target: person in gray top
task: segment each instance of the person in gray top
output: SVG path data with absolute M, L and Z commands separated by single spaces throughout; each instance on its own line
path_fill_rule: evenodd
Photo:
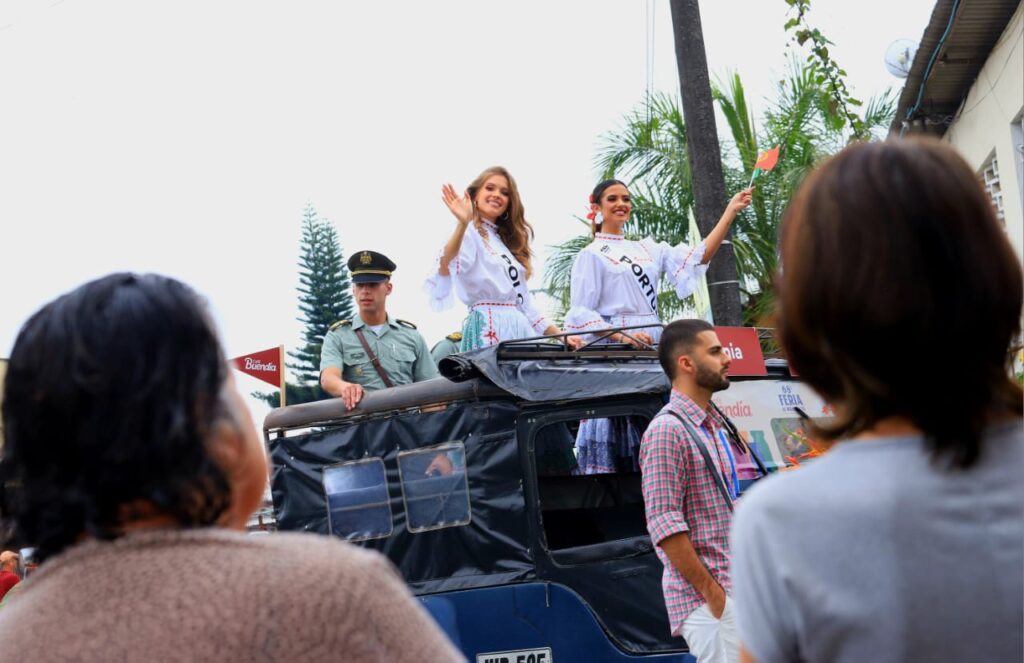
M 777 307 L 781 342 L 794 369 L 835 408 L 835 418 L 813 422 L 820 439 L 837 441 L 831 449 L 802 468 L 761 482 L 738 502 L 732 532 L 734 598 L 740 639 L 746 661 L 1021 661 L 1024 656 L 1024 440 L 1021 387 L 1009 375 L 1010 344 L 1019 332 L 1024 286 L 1021 267 L 974 173 L 952 148 L 933 140 L 860 144 L 848 148 L 812 174 L 790 204 L 783 221 Z
M 392 290 L 390 279 L 396 265 L 384 255 L 373 251 L 359 251 L 352 255 L 348 263 L 359 313 L 355 320 L 342 320 L 331 326 L 323 341 L 320 368 L 321 387 L 330 394 L 342 398 L 348 410 L 359 403 L 366 389 L 378 389 L 430 379 L 439 375 L 423 337 L 412 323 L 392 318 L 387 313 L 385 303 Z

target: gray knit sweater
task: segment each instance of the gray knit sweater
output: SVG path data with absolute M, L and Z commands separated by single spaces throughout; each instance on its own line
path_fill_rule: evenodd
M 385 557 L 329 537 L 287 533 L 255 537 L 215 528 L 135 532 L 112 542 L 86 541 L 45 562 L 26 582 L 22 592 L 0 610 L 0 659 L 39 663 L 58 661 L 450 661 L 464 660 L 412 596 Z

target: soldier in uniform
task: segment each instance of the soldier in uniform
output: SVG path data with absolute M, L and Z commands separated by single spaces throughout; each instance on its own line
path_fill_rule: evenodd
M 460 352 L 460 343 L 462 339 L 462 331 L 457 331 L 448 335 L 434 346 L 431 350 L 431 355 L 435 364 L 439 363 L 441 359 L 449 355 Z
M 343 320 L 333 324 L 323 340 L 320 370 L 321 387 L 330 394 L 342 398 L 347 409 L 351 409 L 361 401 L 365 391 L 426 380 L 437 376 L 437 371 L 424 339 L 412 323 L 390 317 L 385 310 L 385 300 L 392 291 L 391 275 L 397 266 L 384 255 L 373 251 L 358 251 L 347 261 L 359 314 L 354 320 Z

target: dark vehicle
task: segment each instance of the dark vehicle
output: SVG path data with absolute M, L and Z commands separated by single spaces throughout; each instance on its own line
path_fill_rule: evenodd
M 662 568 L 647 533 L 639 472 L 579 475 L 573 449 L 581 420 L 610 419 L 611 429 L 641 433 L 665 402 L 670 387 L 653 352 L 603 346 L 569 353 L 543 341 L 523 340 L 446 358 L 441 365 L 444 378 L 368 393 L 358 407 L 348 413 L 339 399 L 280 408 L 267 415 L 264 428 L 273 463 L 272 490 L 278 528 L 335 535 L 387 555 L 444 629 L 470 660 L 517 663 L 648 660 L 692 661 L 681 638 L 671 636 L 661 590 Z M 761 361 L 757 377 L 735 376 L 733 387 L 715 396 L 771 470 L 805 453 L 797 411 L 818 412 L 824 407 L 819 398 L 790 376 L 783 361 Z M 749 458 L 739 463 L 740 480 L 754 476 Z

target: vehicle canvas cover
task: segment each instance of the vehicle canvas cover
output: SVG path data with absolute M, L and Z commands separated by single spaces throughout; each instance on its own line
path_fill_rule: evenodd
M 266 428 L 273 464 L 272 491 L 279 528 L 329 534 L 332 503 L 325 489 L 325 475 L 334 467 L 367 462 L 380 473 L 378 510 L 386 511 L 387 528 L 357 543 L 388 555 L 416 594 L 426 595 L 531 582 L 558 583 L 581 598 L 621 650 L 633 653 L 680 651 L 681 640 L 670 637 L 661 588 L 662 566 L 645 531 L 642 510 L 637 512 L 637 533 L 596 544 L 554 548 L 544 537 L 559 500 L 582 491 L 615 507 L 642 504 L 638 475 L 540 476 L 537 469 L 541 436 L 558 429 L 558 422 L 605 416 L 639 415 L 648 419 L 662 407 L 670 386 L 653 354 L 629 358 L 526 355 L 507 361 L 498 347 L 443 359 L 442 372 L 459 383 L 442 378 L 367 394 L 360 406 L 348 414 L 334 401 L 295 406 L 270 413 Z M 765 377 L 738 381 L 715 398 L 745 432 L 770 468 L 801 452 L 799 436 L 791 434 L 799 422 L 794 407 L 822 412 L 820 399 L 792 379 L 782 363 L 772 362 Z M 464 479 L 469 502 L 445 518 L 467 520 L 431 529 L 413 526 L 409 509 L 415 497 L 408 478 L 415 475 L 424 488 L 459 478 L 424 477 L 423 464 L 409 472 L 409 454 L 436 447 L 440 450 L 420 455 L 424 461 L 455 447 L 464 452 Z M 439 401 L 447 403 L 441 410 L 426 407 Z
M 272 491 L 280 529 L 329 533 L 327 504 L 323 480 L 323 468 L 347 461 L 380 457 L 385 467 L 388 505 L 395 529 L 389 536 L 364 540 L 360 545 L 378 550 L 392 559 L 415 590 L 444 591 L 525 580 L 534 576 L 533 566 L 527 546 L 527 527 L 516 434 L 516 420 L 519 410 L 512 402 L 489 401 L 452 404 L 440 412 L 399 414 L 315 430 L 299 436 L 271 438 L 269 447 L 273 463 Z M 472 468 L 472 480 L 468 482 L 469 502 L 473 507 L 468 525 L 433 530 L 425 534 L 408 532 L 398 454 L 453 440 L 464 445 L 466 467 Z

